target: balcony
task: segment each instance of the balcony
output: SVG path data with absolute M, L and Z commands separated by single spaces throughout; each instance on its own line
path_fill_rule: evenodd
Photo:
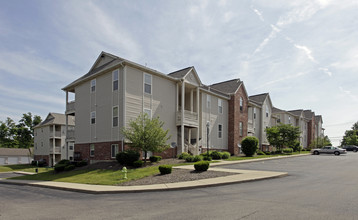
M 184 117 L 183 122 L 185 126 L 198 127 L 198 117 L 199 119 L 198 113 L 185 110 L 184 113 Z M 177 111 L 176 116 L 176 125 L 179 126 L 181 125 L 182 119 L 182 113 L 181 111 Z
M 50 138 L 60 138 L 61 136 L 61 131 L 55 131 L 55 135 L 52 130 L 51 132 L 50 130 L 50 136 L 49 134 Z
M 61 154 L 61 147 L 60 146 L 56 146 L 54 150 L 53 147 L 50 147 L 50 154 Z
M 75 112 L 75 101 L 70 101 L 72 102 L 68 102 L 66 106 L 66 114 L 74 114 Z
M 67 135 L 66 140 L 68 141 L 75 140 L 75 131 L 73 130 L 67 130 Z

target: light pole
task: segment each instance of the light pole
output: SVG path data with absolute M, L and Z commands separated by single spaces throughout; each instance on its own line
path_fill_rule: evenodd
M 206 125 L 207 129 L 207 155 L 209 159 L 209 137 L 210 125 L 210 121 L 207 121 Z

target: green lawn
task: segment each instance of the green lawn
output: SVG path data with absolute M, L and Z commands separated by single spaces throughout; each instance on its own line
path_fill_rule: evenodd
M 4 172 L 21 171 L 30 172 L 35 173 L 36 166 L 33 166 L 29 164 L 16 164 L 14 165 L 8 165 L 0 166 L 0 172 Z M 40 167 L 39 166 L 38 171 L 39 173 L 46 172 L 50 170 L 52 170 L 52 168 Z

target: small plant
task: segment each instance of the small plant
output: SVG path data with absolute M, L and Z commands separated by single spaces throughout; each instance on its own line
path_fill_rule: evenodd
M 69 164 L 71 165 L 67 165 L 64 167 L 64 171 L 70 171 L 75 169 L 75 165 Z
M 155 162 L 157 162 L 161 160 L 163 158 L 160 156 L 150 156 L 150 158 L 149 158 L 152 163 Z
M 222 159 L 229 159 L 231 155 L 230 154 L 229 152 L 222 152 Z
M 266 155 L 266 153 L 260 150 L 258 150 L 257 153 L 257 155 Z
M 186 152 L 181 153 L 178 157 L 178 159 L 184 159 L 185 161 L 186 157 L 190 156 L 190 154 Z
M 54 167 L 54 170 L 57 172 L 61 172 L 65 170 L 65 167 L 68 165 L 64 164 L 58 164 L 60 163 L 56 164 Z
M 198 161 L 200 162 L 196 162 L 194 165 L 195 170 L 199 172 L 206 171 L 208 170 L 209 166 L 210 163 L 207 161 Z
M 140 160 L 135 161 L 133 162 L 133 166 L 136 168 L 142 167 L 144 163 L 144 161 Z
M 204 155 L 203 156 L 203 160 L 206 161 L 212 161 L 212 158 L 210 156 Z
M 64 160 L 60 160 L 57 164 L 66 164 L 67 165 L 71 163 L 69 160 L 63 159 Z
M 222 153 L 217 151 L 214 151 L 210 153 L 210 156 L 213 158 L 211 159 L 218 160 L 222 159 Z
M 292 148 L 285 148 L 284 150 L 283 148 L 283 153 L 288 154 L 292 154 L 293 150 Z
M 161 165 L 160 164 L 159 169 L 161 175 L 170 174 L 172 171 L 172 166 L 168 165 Z
M 88 162 L 85 160 L 83 160 L 79 162 L 75 165 L 78 167 L 82 167 L 88 165 Z
M 266 151 L 265 153 L 264 151 L 265 155 L 271 155 L 271 152 L 270 151 Z
M 194 160 L 194 156 L 190 155 L 185 158 L 186 162 L 193 162 Z
M 139 160 L 140 155 L 139 152 L 132 150 L 127 150 L 122 152 L 121 152 L 116 155 L 116 159 L 119 163 L 123 165 L 127 165 L 132 166 L 135 161 Z
M 254 155 L 258 148 L 258 144 L 259 142 L 257 138 L 253 136 L 248 136 L 243 139 L 241 143 L 242 147 L 242 150 L 244 154 L 248 157 L 250 157 Z
M 201 160 L 203 160 L 202 156 L 198 155 L 196 155 L 195 157 L 194 155 L 193 162 L 203 161 Z

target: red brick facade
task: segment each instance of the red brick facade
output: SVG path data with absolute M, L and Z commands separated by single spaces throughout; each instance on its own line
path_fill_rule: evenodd
M 228 151 L 232 154 L 239 155 L 239 151 L 238 144 L 241 144 L 242 139 L 247 136 L 248 122 L 248 94 L 247 96 L 243 83 L 238 90 L 235 95 L 232 95 L 229 101 L 229 115 L 228 119 L 229 121 L 228 130 L 229 128 L 228 137 Z M 240 109 L 240 96 L 243 100 L 243 107 L 244 108 Z M 242 136 L 240 133 L 240 122 L 242 122 Z
M 47 165 L 49 165 L 50 161 L 49 155 L 34 155 L 34 159 L 35 161 L 39 161 L 43 160 L 46 161 Z
M 308 123 L 307 136 L 307 146 L 311 146 L 309 145 L 314 141 L 315 137 L 315 115 L 313 112 L 312 117 Z

